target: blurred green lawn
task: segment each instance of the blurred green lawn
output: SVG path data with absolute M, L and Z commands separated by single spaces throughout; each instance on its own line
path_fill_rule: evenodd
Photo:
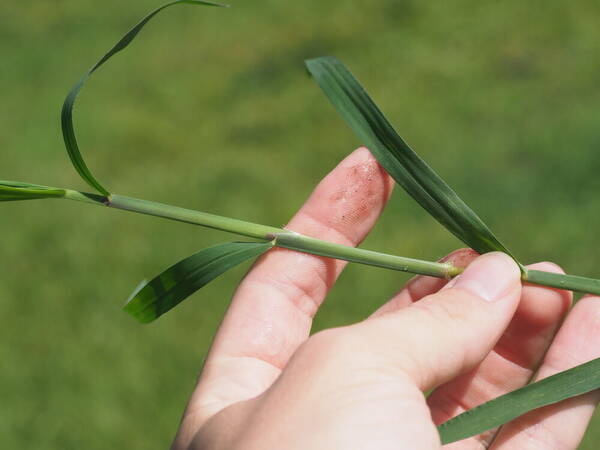
M 596 0 L 527 2 L 381 0 L 365 3 L 350 0 L 287 2 L 266 0 L 235 3 L 232 9 L 177 7 L 145 29 L 142 40 L 98 74 L 84 91 L 75 115 L 83 152 L 100 180 L 113 191 L 274 225 L 283 225 L 326 172 L 359 144 L 303 70 L 303 58 L 329 54 L 339 56 L 357 74 L 405 138 L 455 187 L 524 262 L 551 259 L 577 275 L 597 276 L 600 173 L 600 26 L 600 4 Z M 0 441 L 2 448 L 70 449 L 167 448 L 205 354 L 235 286 L 248 266 L 230 272 L 153 325 L 140 326 L 119 310 L 136 283 L 203 247 L 232 239 L 227 234 L 69 202 L 42 201 L 1 205 L 0 305 L 3 311 L 0 332 Z M 63 97 L 78 77 L 140 17 L 160 1 L 35 0 L 0 4 L 1 105 L 0 116 L 1 178 L 85 189 L 69 162 L 61 144 L 58 114 Z M 461 245 L 398 190 L 365 247 L 418 258 L 435 259 Z M 406 275 L 354 265 L 346 270 L 316 319 L 315 330 L 362 320 L 407 280 Z M 600 423 L 596 422 L 581 449 L 599 448 Z

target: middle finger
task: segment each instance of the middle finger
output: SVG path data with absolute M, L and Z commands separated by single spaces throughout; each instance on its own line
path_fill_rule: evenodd
M 565 291 L 533 285 L 524 285 L 520 304 L 511 322 L 493 350 L 476 369 L 440 387 L 429 396 L 428 401 L 434 422 L 440 424 L 453 417 L 480 404 L 523 386 L 528 382 L 539 365 L 572 301 L 572 293 Z M 444 448 L 469 449 L 480 449 L 491 441 L 496 431 L 491 430 L 478 436 L 451 444 Z M 528 267 L 532 269 L 558 273 L 563 273 L 559 267 L 550 263 L 539 263 Z

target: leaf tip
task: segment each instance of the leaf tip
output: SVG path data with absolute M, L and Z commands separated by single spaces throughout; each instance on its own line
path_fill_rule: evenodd
M 139 323 L 149 323 L 157 319 L 160 315 L 154 314 L 152 309 L 147 308 L 143 300 L 137 295 L 148 285 L 148 280 L 142 280 L 137 286 L 127 299 L 122 308 L 124 311 L 136 319 Z

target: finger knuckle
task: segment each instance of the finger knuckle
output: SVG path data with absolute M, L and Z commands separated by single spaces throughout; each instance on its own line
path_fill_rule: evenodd
M 335 328 L 319 332 L 312 336 L 307 342 L 304 349 L 310 354 L 313 359 L 317 359 L 323 367 L 331 366 L 350 365 L 354 361 L 356 356 L 364 345 L 356 336 L 355 333 L 350 332 L 347 328 Z

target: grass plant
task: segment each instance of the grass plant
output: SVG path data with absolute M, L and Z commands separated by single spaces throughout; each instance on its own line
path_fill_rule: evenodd
M 180 4 L 211 6 L 225 6 L 216 3 L 196 0 L 179 0 L 161 6 L 142 19 L 95 64 L 70 91 L 63 105 L 61 117 L 63 137 L 70 160 L 82 179 L 97 192 L 93 193 L 12 181 L 0 181 L 0 201 L 13 201 L 43 199 L 64 199 L 149 215 L 228 232 L 254 239 L 250 242 L 230 242 L 204 249 L 171 266 L 149 282 L 142 282 L 129 299 L 123 309 L 141 322 L 151 322 L 177 305 L 199 289 L 226 271 L 275 247 L 279 247 L 389 269 L 451 279 L 463 270 L 448 263 L 439 263 L 339 245 L 291 232 L 282 228 L 259 224 L 166 204 L 115 194 L 98 181 L 86 163 L 80 151 L 73 122 L 73 110 L 77 96 L 91 75 L 111 58 L 128 46 L 151 19 L 166 8 Z M 434 218 L 456 237 L 478 252 L 502 251 L 512 256 L 521 268 L 523 282 L 600 295 L 600 280 L 590 278 L 529 270 L 518 261 L 474 211 L 405 143 L 356 79 L 342 63 L 332 56 L 306 60 L 306 67 L 341 116 L 397 183 Z M 448 443 L 477 434 L 500 425 L 533 409 L 600 388 L 600 358 L 532 384 L 487 403 L 454 418 L 439 427 L 443 442 Z

